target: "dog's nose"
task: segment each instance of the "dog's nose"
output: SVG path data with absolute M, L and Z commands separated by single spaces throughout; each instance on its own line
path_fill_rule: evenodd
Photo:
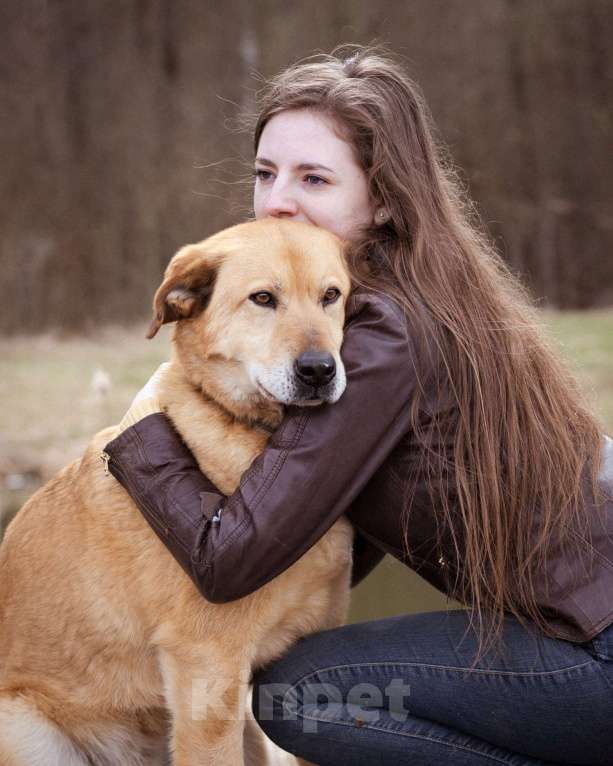
M 326 352 L 306 351 L 299 356 L 295 361 L 295 371 L 298 378 L 304 383 L 314 387 L 318 387 L 327 384 L 335 377 L 336 371 L 335 361 L 332 355 Z

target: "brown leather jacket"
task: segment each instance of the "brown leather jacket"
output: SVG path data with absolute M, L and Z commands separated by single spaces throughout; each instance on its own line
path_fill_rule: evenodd
M 409 421 L 409 406 L 416 383 L 416 368 L 424 369 L 410 324 L 391 299 L 363 292 L 353 296 L 342 351 L 348 381 L 346 391 L 336 404 L 304 409 L 289 407 L 282 423 L 263 452 L 244 475 L 237 491 L 226 499 L 199 470 L 195 460 L 163 414 L 150 415 L 127 430 L 108 445 L 109 469 L 128 491 L 149 523 L 208 600 L 220 603 L 243 597 L 278 575 L 314 544 L 343 512 L 348 514 L 356 529 L 354 582 L 364 576 L 387 552 L 406 563 L 401 522 L 405 484 L 403 477 L 418 463 Z M 613 441 L 605 439 L 601 486 L 604 498 L 604 515 L 599 516 L 593 503 L 591 536 L 577 539 L 572 555 L 557 554 L 543 573 L 539 604 L 555 636 L 572 641 L 587 641 L 613 621 Z M 437 588 L 451 595 L 456 566 L 451 546 L 437 545 L 437 512 L 422 480 L 415 486 L 407 542 L 412 555 L 410 565 Z M 592 553 L 595 562 L 589 577 L 583 566 Z M 423 412 L 424 423 L 435 413 Z

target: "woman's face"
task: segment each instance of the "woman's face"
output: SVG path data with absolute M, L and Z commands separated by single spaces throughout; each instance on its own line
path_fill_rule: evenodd
M 262 132 L 255 161 L 254 213 L 256 218 L 270 216 L 308 222 L 331 231 L 346 240 L 354 239 L 360 229 L 374 223 L 374 206 L 369 197 L 366 176 L 356 161 L 350 144 L 338 136 L 331 121 L 324 116 L 308 109 L 282 111 L 270 119 Z

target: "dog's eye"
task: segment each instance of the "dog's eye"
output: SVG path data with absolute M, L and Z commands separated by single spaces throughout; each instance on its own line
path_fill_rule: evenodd
M 274 296 L 270 293 L 266 291 L 259 291 L 249 296 L 250 300 L 257 305 L 262 306 L 273 308 L 276 306 L 276 302 Z
M 340 297 L 341 293 L 338 288 L 333 287 L 328 289 L 325 293 L 322 301 L 324 306 L 328 305 L 336 301 Z

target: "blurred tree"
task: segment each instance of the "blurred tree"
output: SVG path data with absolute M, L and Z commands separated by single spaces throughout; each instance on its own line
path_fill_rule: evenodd
M 0 180 L 0 257 L 3 303 L 0 327 L 5 332 L 36 331 L 53 325 L 77 330 L 102 321 L 128 321 L 146 314 L 164 265 L 179 245 L 199 239 L 248 215 L 248 195 L 240 192 L 241 158 L 251 160 L 250 138 L 228 131 L 227 119 L 250 107 L 258 81 L 252 74 L 271 75 L 288 63 L 316 50 L 329 51 L 336 43 L 382 40 L 407 58 L 411 73 L 422 85 L 436 121 L 487 226 L 513 267 L 529 280 L 537 296 L 559 306 L 586 306 L 613 302 L 613 215 L 609 206 L 613 195 L 613 115 L 610 104 L 613 81 L 613 7 L 610 0 L 414 0 L 410 2 L 347 0 L 318 4 L 268 0 L 227 0 L 222 5 L 188 0 L 132 0 L 114 4 L 85 0 L 24 0 L 0 5 L 3 117 L 0 132 L 4 171 Z

